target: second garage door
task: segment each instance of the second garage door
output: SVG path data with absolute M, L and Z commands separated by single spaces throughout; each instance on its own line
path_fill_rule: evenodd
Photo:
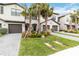
M 9 33 L 21 33 L 22 31 L 22 24 L 9 24 L 8 26 L 9 30 Z

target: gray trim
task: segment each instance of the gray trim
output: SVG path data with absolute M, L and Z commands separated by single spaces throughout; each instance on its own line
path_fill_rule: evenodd
M 10 5 L 14 5 L 15 4 L 24 9 L 25 9 L 25 8 L 17 3 L 0 3 L 0 5 L 5 5 L 3 6 Z
M 0 20 L 1 20 L 5 22 L 12 22 L 15 23 L 13 22 L 18 23 L 25 23 L 25 21 L 15 21 L 5 20 L 0 18 Z
M 18 23 L 24 23 L 26 22 L 20 21 L 4 21 L 7 22 Z
M 59 25 L 61 24 L 59 23 L 54 20 L 53 19 L 53 18 L 47 20 L 47 21 L 51 20 L 58 24 Z M 39 23 L 41 24 L 45 22 L 46 21 Z

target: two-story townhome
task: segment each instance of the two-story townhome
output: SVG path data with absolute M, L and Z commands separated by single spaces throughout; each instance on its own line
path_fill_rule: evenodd
M 27 30 L 29 26 L 29 21 L 28 16 L 25 21 L 24 16 L 21 15 L 21 13 L 24 9 L 24 7 L 16 3 L 4 3 L 6 4 L 0 3 L 0 27 L 3 28 L 7 28 L 8 31 L 6 32 L 11 33 L 19 33 L 23 32 Z M 47 22 L 48 28 L 52 31 L 59 31 L 59 23 L 57 23 L 55 18 L 57 17 L 53 17 L 58 15 L 59 14 L 54 14 L 50 17 L 49 17 Z M 32 19 L 32 30 L 36 31 L 36 29 L 38 22 L 34 16 Z M 45 28 L 45 19 L 41 16 L 40 15 L 40 20 L 41 30 L 42 32 Z
M 71 25 L 74 30 L 75 28 L 75 23 L 72 22 L 72 19 L 70 13 L 67 14 L 63 15 L 62 15 L 58 17 L 58 21 L 60 24 L 59 28 L 60 26 L 60 30 L 69 30 Z M 79 24 L 78 24 L 76 26 L 79 30 Z
M 23 21 L 25 21 L 23 16 L 20 14 L 23 10 L 24 8 L 18 4 L 14 3 L 8 3 L 4 4 L 0 3 L 0 27 L 3 28 L 7 28 L 8 29 L 8 33 L 19 33 L 25 31 L 25 22 Z
M 48 28 L 50 31 L 57 32 L 59 31 L 59 24 L 56 20 L 56 16 L 59 14 L 53 14 L 52 16 L 48 18 L 47 23 Z M 41 16 L 40 15 L 40 19 L 41 31 L 44 31 L 45 29 L 45 19 Z M 36 19 L 37 18 L 33 18 L 31 22 L 32 22 L 32 28 L 35 32 L 36 30 L 36 29 L 38 22 Z M 26 20 L 26 26 L 25 24 L 26 31 L 28 29 L 29 21 L 28 17 Z

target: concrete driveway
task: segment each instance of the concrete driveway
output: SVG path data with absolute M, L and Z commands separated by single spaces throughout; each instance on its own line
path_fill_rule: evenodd
M 8 34 L 1 37 L 0 38 L 0 55 L 5 56 L 17 56 L 18 54 L 20 41 L 21 38 L 21 34 L 17 33 L 15 34 Z

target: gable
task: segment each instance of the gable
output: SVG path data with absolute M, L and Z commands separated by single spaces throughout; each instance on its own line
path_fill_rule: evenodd
M 24 9 L 24 7 L 17 3 L 0 3 L 0 5 L 8 6 L 9 5 L 16 5 Z
M 60 25 L 55 22 L 51 20 L 48 20 L 47 23 L 47 25 Z M 41 24 L 45 25 L 45 21 L 41 23 Z

